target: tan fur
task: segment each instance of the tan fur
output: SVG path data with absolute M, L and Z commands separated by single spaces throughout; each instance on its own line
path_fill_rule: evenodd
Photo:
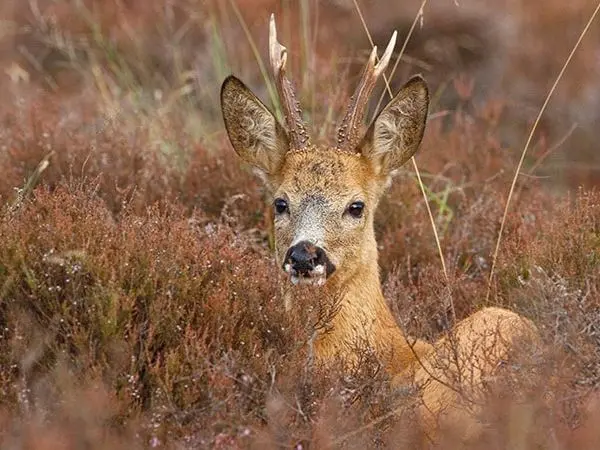
M 419 77 L 412 78 L 376 119 L 356 148 L 348 152 L 325 146 L 309 146 L 300 150 L 289 150 L 286 137 L 272 115 L 238 79 L 231 77 L 224 82 L 222 96 L 225 123 L 234 149 L 247 161 L 262 170 L 273 198 L 284 198 L 290 207 L 288 213 L 276 215 L 274 221 L 278 263 L 283 266 L 286 250 L 301 238 L 322 247 L 336 268 L 323 287 L 326 297 L 336 299 L 338 308 L 323 329 L 319 329 L 314 342 L 314 354 L 318 362 L 327 364 L 341 357 L 349 364 L 356 362 L 365 346 L 373 350 L 392 376 L 395 385 L 413 382 L 420 388 L 423 400 L 419 411 L 427 432 L 432 435 L 438 427 L 438 421 L 458 429 L 465 441 L 481 430 L 467 406 L 482 394 L 482 383 L 510 353 L 515 340 L 535 336 L 537 331 L 532 323 L 516 314 L 500 308 L 485 308 L 457 324 L 449 335 L 433 344 L 407 338 L 397 324 L 382 294 L 377 258 L 378 254 L 373 225 L 375 211 L 394 171 L 414 155 L 423 136 L 428 106 L 428 94 L 425 82 Z M 348 205 L 359 200 L 365 203 L 363 217 L 351 217 L 346 213 Z M 289 306 L 306 304 L 306 299 L 298 298 L 290 286 Z

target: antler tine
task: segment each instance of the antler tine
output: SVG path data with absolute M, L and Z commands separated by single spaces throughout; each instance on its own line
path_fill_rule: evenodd
M 384 53 L 375 68 L 375 76 L 378 77 L 384 72 L 388 65 L 391 59 L 392 54 L 396 43 L 397 35 L 397 31 L 394 31 L 392 35 Z
M 361 79 L 354 93 L 351 98 L 346 114 L 338 127 L 337 138 L 337 148 L 339 149 L 352 151 L 358 143 L 359 138 L 360 124 L 364 117 L 369 96 L 374 88 L 377 80 L 385 70 L 391 58 L 396 41 L 397 33 L 395 30 L 383 54 L 377 65 L 375 62 L 377 55 L 377 47 L 374 46 L 361 77 Z
M 269 43 L 269 47 L 270 59 L 274 74 L 277 89 L 282 106 L 285 121 L 289 132 L 290 148 L 297 150 L 305 148 L 309 145 L 309 137 L 301 115 L 301 110 L 298 102 L 291 82 L 286 76 L 285 72 L 287 60 L 287 49 L 277 41 L 277 33 L 274 14 L 271 14 L 270 22 Z

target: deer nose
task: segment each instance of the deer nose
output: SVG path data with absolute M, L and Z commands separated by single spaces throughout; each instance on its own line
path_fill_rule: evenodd
M 324 250 L 320 247 L 315 245 L 308 241 L 301 241 L 288 249 L 284 263 L 284 269 L 288 264 L 296 272 L 305 275 L 307 275 L 318 266 L 326 267 L 328 261 Z

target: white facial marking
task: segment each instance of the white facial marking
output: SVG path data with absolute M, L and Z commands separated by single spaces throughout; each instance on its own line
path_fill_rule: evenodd
M 324 265 L 318 265 L 305 276 L 298 276 L 289 264 L 286 263 L 285 270 L 290 276 L 290 280 L 292 284 L 297 285 L 299 284 L 304 285 L 312 285 L 323 286 L 326 282 L 327 279 L 326 274 L 326 270 Z
M 294 226 L 294 237 L 291 244 L 291 248 L 301 242 L 307 242 L 315 246 L 323 248 L 325 244 L 325 227 L 323 223 L 327 206 L 327 202 L 322 196 L 317 195 L 313 196 L 307 196 L 298 206 L 295 213 L 291 215 L 295 221 Z M 284 271 L 287 273 L 292 284 L 296 285 L 300 284 L 322 286 L 326 283 L 327 277 L 326 265 L 322 264 L 317 265 L 307 273 L 300 274 L 294 269 L 293 264 L 285 262 L 283 266 Z
M 323 222 L 323 201 L 321 200 L 310 199 L 305 201 L 303 207 L 299 213 L 296 226 L 295 235 L 291 245 L 293 246 L 303 241 L 307 241 L 316 246 L 322 247 L 324 245 L 325 235 L 325 230 Z
M 315 267 L 312 272 L 317 275 L 324 275 L 325 273 L 325 266 L 321 264 L 316 266 Z
M 290 280 L 293 285 L 310 285 L 323 286 L 326 282 L 326 277 L 324 276 L 299 277 L 294 275 L 290 275 Z

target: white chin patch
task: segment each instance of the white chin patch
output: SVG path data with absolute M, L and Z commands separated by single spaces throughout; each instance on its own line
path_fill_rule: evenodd
M 323 286 L 326 281 L 326 271 L 324 265 L 319 265 L 317 266 L 307 274 L 299 274 L 292 268 L 290 264 L 286 264 L 284 267 L 286 273 L 290 274 L 290 281 L 295 285 L 306 285 Z
M 314 277 L 308 277 L 300 276 L 300 277 L 292 275 L 289 280 L 295 285 L 308 285 L 323 286 L 327 280 L 324 276 Z

